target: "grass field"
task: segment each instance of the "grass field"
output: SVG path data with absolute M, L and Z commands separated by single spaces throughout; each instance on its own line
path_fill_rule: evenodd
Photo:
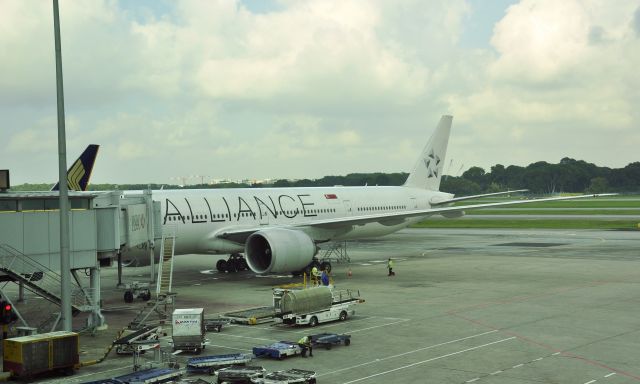
M 531 210 L 523 209 L 512 209 L 493 208 L 491 209 L 479 209 L 466 212 L 467 215 L 529 215 L 533 214 L 538 215 L 623 215 L 640 215 L 640 209 L 610 210 L 593 208 L 595 209 L 582 209 L 559 208 L 555 209 L 551 208 L 547 209 L 543 208 Z
M 550 202 L 532 202 L 527 204 L 471 210 L 466 212 L 468 218 L 462 219 L 450 219 L 434 218 L 414 225 L 414 227 L 429 228 L 519 228 L 536 229 L 600 229 L 639 230 L 640 219 L 624 217 L 631 215 L 640 215 L 640 195 L 623 195 L 619 196 Z M 512 197 L 504 199 L 497 198 L 483 199 L 461 202 L 456 205 L 466 205 L 487 203 L 521 199 L 521 197 Z M 575 218 L 534 218 L 528 219 L 525 215 L 575 215 Z M 608 218 L 580 218 L 581 215 L 614 215 L 619 217 L 615 219 Z M 473 215 L 504 215 L 504 218 L 483 218 L 474 219 Z M 517 215 L 517 219 L 510 217 Z
M 420 228 L 506 228 L 539 229 L 600 229 L 623 230 L 638 230 L 639 220 L 583 220 L 565 219 L 557 220 L 535 219 L 528 220 L 524 219 L 511 220 L 507 219 L 466 219 L 462 220 L 456 219 L 431 219 L 414 225 L 411 227 Z

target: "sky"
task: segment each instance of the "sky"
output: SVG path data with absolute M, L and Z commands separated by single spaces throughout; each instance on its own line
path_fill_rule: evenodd
M 361 172 L 409 172 L 442 114 L 454 115 L 445 172 L 456 176 L 472 166 L 525 165 L 539 160 L 557 164 L 564 156 L 618 169 L 640 158 L 640 0 L 538 0 L 429 0 L 200 0 L 60 0 L 68 164 L 89 144 L 101 144 L 92 183 L 193 183 L 214 179 L 301 179 Z M 43 0 L 0 0 L 0 169 L 11 169 L 11 184 L 56 182 L 58 173 L 56 91 L 52 4 Z

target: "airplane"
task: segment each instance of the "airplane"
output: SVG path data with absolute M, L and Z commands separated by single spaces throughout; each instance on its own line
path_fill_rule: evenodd
M 96 159 L 99 148 L 99 145 L 89 144 L 83 152 L 75 161 L 67 171 L 67 175 L 68 189 L 75 191 L 87 191 L 94 164 Z M 51 191 L 55 191 L 59 190 L 59 181 L 51 189 Z
M 420 154 L 404 185 L 400 186 L 324 187 L 312 187 L 296 188 L 157 190 L 152 191 L 152 199 L 161 203 L 163 234 L 175 235 L 175 254 L 230 254 L 229 260 L 219 260 L 216 266 L 219 271 L 234 271 L 247 268 L 258 274 L 275 273 L 299 273 L 319 263 L 315 257 L 320 243 L 349 240 L 387 235 L 435 215 L 454 218 L 463 216 L 465 210 L 489 207 L 590 197 L 594 195 L 523 200 L 456 206 L 452 203 L 476 198 L 518 192 L 522 190 L 461 197 L 456 198 L 453 194 L 439 191 L 452 122 L 452 116 L 444 115 L 440 120 L 434 133 Z M 137 248 L 122 253 L 122 259 L 126 265 L 140 266 L 149 264 L 148 250 Z M 127 191 L 123 195 L 140 193 L 140 191 Z M 319 267 L 330 269 L 330 263 Z M 156 257 L 160 254 L 156 248 Z

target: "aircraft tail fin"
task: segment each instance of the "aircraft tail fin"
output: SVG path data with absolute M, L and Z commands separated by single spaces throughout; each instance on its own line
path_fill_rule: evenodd
M 91 144 L 84 151 L 74 163 L 70 167 L 67 172 L 67 181 L 69 190 L 80 191 L 86 191 L 87 189 L 99 147 L 99 145 Z M 50 190 L 54 191 L 59 189 L 59 183 L 56 183 L 54 187 Z
M 440 120 L 435 131 L 424 148 L 407 179 L 404 186 L 408 187 L 432 190 L 439 190 L 440 183 L 444 166 L 444 161 L 448 144 L 453 117 L 449 115 L 443 115 Z

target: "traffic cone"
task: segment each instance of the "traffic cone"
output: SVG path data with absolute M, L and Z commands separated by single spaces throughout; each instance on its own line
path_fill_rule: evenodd
M 347 277 L 350 278 L 352 277 L 352 272 L 350 268 L 349 268 L 347 272 Z

